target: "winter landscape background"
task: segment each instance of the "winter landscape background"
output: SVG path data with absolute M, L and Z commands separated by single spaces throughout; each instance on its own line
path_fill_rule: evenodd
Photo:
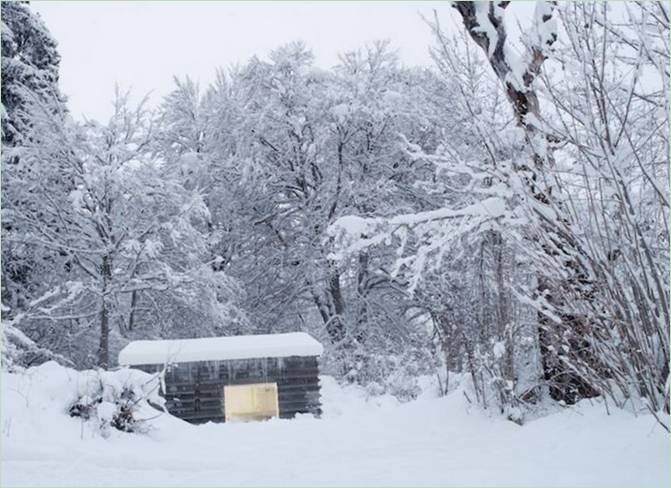
M 2 2 L 2 486 L 177 485 L 606 485 L 668 486 L 669 475 L 669 4 L 650 2 L 556 2 L 456 2 L 452 4 L 182 3 Z M 279 333 L 307 331 L 325 346 L 321 360 L 323 416 L 247 424 L 188 424 L 155 409 L 160 378 L 117 366 L 118 351 L 131 340 Z M 70 417 L 73 405 L 86 397 L 99 403 L 90 416 Z M 120 412 L 132 411 L 132 428 L 118 428 Z M 163 72 L 161 66 L 194 66 L 194 73 Z M 317 57 L 303 38 L 320 38 Z M 372 32 L 389 33 L 388 40 L 371 39 Z M 230 45 L 218 37 L 231 30 Z M 57 31 L 67 38 L 61 51 Z

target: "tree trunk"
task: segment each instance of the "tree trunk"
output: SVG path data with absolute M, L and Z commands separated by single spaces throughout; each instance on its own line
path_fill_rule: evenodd
M 345 308 L 340 281 L 340 273 L 335 263 L 330 262 L 328 272 L 328 289 L 331 305 L 331 312 L 327 326 L 327 330 L 333 343 L 337 344 L 342 342 L 346 336 L 344 321 L 344 312 Z
M 357 340 L 361 343 L 366 339 L 364 333 L 368 320 L 368 294 L 369 290 L 367 284 L 368 277 L 369 255 L 367 251 L 361 251 L 358 256 L 357 283 L 356 285 L 358 306 L 355 331 Z
M 137 290 L 133 290 L 131 293 L 130 307 L 128 320 L 127 327 L 127 331 L 130 332 L 134 329 L 135 316 L 136 312 L 138 292 Z
M 111 279 L 111 264 L 109 256 L 105 255 L 102 259 L 101 270 L 102 281 L 101 298 L 100 323 L 100 339 L 98 351 L 98 366 L 103 369 L 108 369 L 109 365 L 109 313 L 107 301 L 108 299 L 108 290 Z

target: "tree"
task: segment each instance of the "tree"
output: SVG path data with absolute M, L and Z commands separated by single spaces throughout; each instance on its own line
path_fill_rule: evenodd
M 547 118 L 548 130 L 565 145 L 563 158 L 573 163 L 564 167 L 563 186 L 573 188 L 574 197 L 565 203 L 569 218 L 582 230 L 578 235 L 594 281 L 598 285 L 589 300 L 575 301 L 574 305 L 594 324 L 587 336 L 598 359 L 597 364 L 578 360 L 573 362 L 575 368 L 618 404 L 633 398 L 642 398 L 652 412 L 668 409 L 668 288 L 668 132 L 656 128 L 669 126 L 665 90 L 668 85 L 668 51 L 665 40 L 669 30 L 668 7 L 662 4 L 634 5 L 626 9 L 611 9 L 604 5 L 590 4 L 581 6 L 565 5 L 559 12 L 565 39 L 561 40 L 554 56 L 563 76 L 557 76 L 557 71 L 544 71 L 540 80 L 547 93 L 553 116 Z
M 654 412 L 668 407 L 664 400 L 668 387 L 668 338 L 664 337 L 668 289 L 666 252 L 654 246 L 652 239 L 668 240 L 668 233 L 654 237 L 642 229 L 663 228 L 669 205 L 663 192 L 668 180 L 668 136 L 648 128 L 664 125 L 667 116 L 658 111 L 668 72 L 664 67 L 665 52 L 661 40 L 668 28 L 664 7 L 632 9 L 616 24 L 594 4 L 575 7 L 538 4 L 530 36 L 525 39 L 526 57 L 518 58 L 507 41 L 503 16 L 508 2 L 459 2 L 455 4 L 470 37 L 480 47 L 506 97 L 516 127 L 497 127 L 495 121 L 507 118 L 503 107 L 488 113 L 473 95 L 475 82 L 483 79 L 468 56 L 468 48 L 460 49 L 443 35 L 436 21 L 432 25 L 438 41 L 437 66 L 455 79 L 473 137 L 462 146 L 460 137 L 448 138 L 432 153 L 409 141 L 415 157 L 432 162 L 447 179 L 439 182 L 450 189 L 441 208 L 383 218 L 342 217 L 329 229 L 342 255 L 386 243 L 398 246 L 397 273 L 411 273 L 410 288 L 415 290 L 444 257 L 463 259 L 463 253 L 480 248 L 482 258 L 468 263 L 459 278 L 483 291 L 470 313 L 469 293 L 450 282 L 446 288 L 447 314 L 462 316 L 479 310 L 481 317 L 494 316 L 499 324 L 477 341 L 462 332 L 457 354 L 463 345 L 475 384 L 479 370 L 491 379 L 482 382 L 513 386 L 500 388 L 500 404 L 514 407 L 539 396 L 534 380 L 518 388 L 521 351 L 529 363 L 536 348 L 543 366 L 543 382 L 552 397 L 567 404 L 595 394 L 608 395 L 618 406 L 637 397 Z M 549 55 L 558 42 L 552 19 L 562 20 L 567 44 L 560 43 L 560 71 L 542 71 L 542 65 L 557 66 Z M 642 83 L 639 74 L 644 64 L 661 76 L 652 83 Z M 438 314 L 436 319 L 445 337 L 454 334 L 456 328 Z M 608 36 L 618 38 L 616 56 L 604 53 Z M 544 111 L 540 111 L 539 79 L 548 95 Z M 536 310 L 535 331 L 529 328 L 529 306 Z M 618 235 L 631 235 L 628 243 L 619 242 Z M 493 340 L 495 360 L 487 358 Z M 471 278 L 474 268 L 481 284 Z M 490 275 L 495 286 L 484 285 Z M 524 267 L 516 256 L 527 258 Z
M 238 279 L 245 289 L 245 308 L 256 331 L 293 330 L 299 326 L 308 328 L 332 344 L 328 351 L 339 373 L 347 373 L 352 380 L 365 382 L 379 376 L 378 365 L 365 366 L 370 351 L 401 351 L 404 339 L 422 336 L 408 318 L 412 301 L 384 270 L 393 259 L 388 252 L 370 256 L 365 253 L 347 265 L 328 258 L 331 246 L 323 237 L 324 228 L 341 214 L 358 207 L 371 214 L 383 214 L 398 206 L 414 206 L 419 191 L 412 188 L 415 171 L 426 164 L 412 160 L 399 142 L 398 131 L 417 132 L 429 139 L 434 128 L 419 127 L 410 94 L 418 92 L 429 73 L 402 69 L 386 43 L 378 43 L 358 52 L 346 53 L 334 74 L 313 68 L 310 54 L 302 45 L 288 45 L 272 53 L 270 63 L 252 59 L 248 64 L 219 76 L 216 83 L 200 96 L 198 88 L 188 80 L 179 82 L 174 92 L 166 99 L 162 111 L 161 155 L 182 169 L 184 178 L 200 188 L 212 217 L 210 241 L 212 255 L 219 257 L 217 266 Z M 385 205 L 380 205 L 376 194 L 384 195 Z M 396 327 L 397 335 L 389 331 L 390 322 Z M 351 366 L 360 363 L 358 373 Z
M 203 272 L 206 244 L 200 229 L 205 227 L 210 215 L 199 195 L 184 188 L 172 169 L 153 157 L 154 123 L 141 104 L 136 108 L 130 108 L 125 95 L 117 95 L 114 115 L 105 126 L 92 122 L 79 127 L 66 118 L 57 118 L 37 99 L 30 114 L 31 130 L 40 135 L 40 140 L 32 138 L 22 145 L 22 165 L 41 164 L 40 174 L 21 172 L 19 166 L 8 169 L 6 184 L 27 199 L 21 206 L 7 205 L 6 212 L 21 223 L 26 232 L 11 239 L 24 245 L 48 250 L 58 257 L 62 271 L 54 270 L 61 280 L 25 319 L 34 324 L 40 321 L 75 324 L 76 334 L 68 337 L 69 346 L 80 349 L 69 354 L 91 354 L 91 348 L 81 346 L 91 326 L 96 325 L 99 332 L 96 359 L 98 367 L 110 367 L 110 337 L 115 338 L 114 348 L 120 348 L 122 337 L 136 328 L 135 319 L 141 305 L 158 301 L 162 296 L 172 295 L 171 308 L 184 301 L 217 322 L 225 307 L 217 295 L 225 284 L 214 270 Z M 72 191 L 62 192 L 63 186 L 53 182 L 68 181 Z M 88 363 L 89 359 L 79 356 L 78 363 Z M 144 327 L 152 326 L 145 316 Z
M 36 96 L 53 103 L 63 105 L 64 100 L 58 89 L 60 55 L 57 51 L 57 44 L 38 16 L 31 12 L 27 2 L 4 2 L 2 6 L 2 35 L 1 39 L 2 59 L 2 144 L 12 146 L 22 139 L 29 122 L 23 118 L 23 112 L 31 96 Z
M 537 4 L 526 58 L 517 58 L 508 43 L 503 13 L 510 2 L 455 2 L 454 7 L 460 14 L 471 37 L 486 53 L 493 70 L 504 86 L 506 95 L 513 108 L 518 126 L 523 129 L 526 145 L 531 153 L 532 164 L 521 163 L 515 170 L 524 174 L 523 178 L 530 194 L 538 203 L 537 213 L 544 233 L 558 237 L 550 239 L 546 247 L 547 254 L 558 261 L 557 265 L 573 275 L 558 282 L 540 274 L 538 282 L 538 296 L 546 299 L 549 306 L 558 312 L 564 325 L 558 333 L 553 320 L 543 313 L 539 313 L 539 333 L 545 378 L 550 384 L 550 393 L 555 399 L 573 403 L 581 398 L 593 396 L 598 392 L 583 377 L 574 373 L 557 355 L 561 353 L 552 346 L 556 344 L 589 355 L 589 347 L 582 338 L 586 333 L 586 319 L 567 311 L 560 311 L 566 287 L 581 291 L 584 297 L 590 295 L 589 272 L 576 254 L 582 253 L 572 236 L 574 232 L 568 226 L 568 221 L 563 215 L 562 205 L 553 197 L 548 175 L 555 165 L 552 146 L 548 144 L 548 132 L 544 130 L 535 81 L 557 37 L 553 12 L 557 2 L 541 2 Z M 548 206 L 554 215 L 548 219 Z
M 27 139 L 31 123 L 24 112 L 31 99 L 38 98 L 53 114 L 65 111 L 65 99 L 60 93 L 58 86 L 60 56 L 57 51 L 57 44 L 38 16 L 31 11 L 26 2 L 3 2 L 1 6 L 2 14 L 1 43 L 1 74 L 2 162 L 3 176 L 8 167 L 19 164 L 18 146 Z M 5 316 L 12 316 L 28 301 L 44 291 L 41 287 L 43 269 L 41 265 L 50 259 L 39 253 L 33 253 L 24 246 L 16 245 L 6 242 L 2 247 L 2 302 L 8 307 L 5 311 Z M 2 233 L 4 238 L 21 231 L 20 225 L 5 214 L 2 220 Z M 22 195 L 12 194 L 5 183 L 2 192 L 3 201 L 17 197 L 16 206 L 21 204 Z M 24 171 L 39 171 L 39 167 L 25 167 Z

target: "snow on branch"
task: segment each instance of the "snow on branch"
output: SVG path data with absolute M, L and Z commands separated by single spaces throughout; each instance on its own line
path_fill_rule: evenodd
M 503 221 L 509 224 L 516 224 L 522 221 L 508 208 L 505 198 L 493 196 L 457 209 L 445 208 L 415 213 L 404 214 L 387 218 L 366 218 L 349 215 L 336 220 L 327 230 L 327 235 L 332 239 L 334 251 L 328 257 L 335 260 L 342 260 L 355 253 L 379 244 L 391 245 L 393 240 L 397 239 L 397 257 L 396 268 L 391 272 L 394 276 L 404 267 L 410 270 L 411 279 L 409 289 L 412 292 L 419 282 L 422 273 L 431 263 L 439 263 L 452 244 L 465 236 L 473 236 L 483 231 L 498 228 Z M 415 244 L 412 250 L 407 249 L 411 241 Z

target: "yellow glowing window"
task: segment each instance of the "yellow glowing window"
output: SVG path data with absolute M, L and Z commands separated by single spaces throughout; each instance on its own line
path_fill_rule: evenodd
M 279 412 L 278 405 L 277 383 L 261 383 L 259 384 L 252 384 L 224 386 L 224 407 L 225 419 L 227 422 L 233 420 L 260 420 L 278 416 Z

